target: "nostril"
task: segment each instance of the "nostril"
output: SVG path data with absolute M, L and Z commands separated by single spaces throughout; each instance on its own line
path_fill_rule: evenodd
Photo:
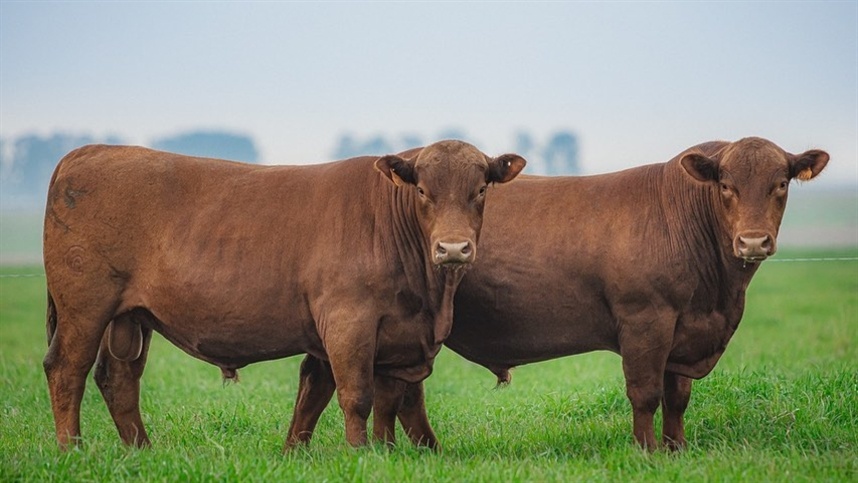
M 762 242 L 761 247 L 768 252 L 772 251 L 773 245 L 771 237 L 767 236 L 766 236 L 765 240 Z
M 464 255 L 469 255 L 472 251 L 472 249 L 470 243 L 467 243 L 462 247 L 461 252 Z
M 441 255 L 446 255 L 447 253 L 447 251 L 445 247 L 441 244 L 439 244 L 436 248 L 436 254 Z

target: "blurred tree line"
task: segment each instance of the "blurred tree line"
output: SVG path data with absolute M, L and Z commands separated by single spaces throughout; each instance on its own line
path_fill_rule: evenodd
M 70 151 L 83 145 L 96 143 L 111 144 L 128 144 L 118 136 L 99 138 L 87 135 L 76 135 L 64 133 L 55 133 L 47 136 L 26 135 L 10 140 L 0 139 L 0 210 L 36 210 L 44 207 L 49 180 L 58 161 Z M 222 158 L 253 163 L 259 162 L 259 153 L 252 138 L 244 135 L 215 131 L 195 131 L 157 139 L 148 144 L 151 148 L 167 151 L 197 156 Z
M 528 162 L 526 172 L 531 174 L 550 175 L 577 175 L 581 173 L 577 135 L 569 131 L 557 131 L 541 142 L 528 132 L 520 131 L 515 134 L 513 147 L 508 150 L 524 156 Z M 472 140 L 464 131 L 449 128 L 430 140 L 415 134 L 404 134 L 396 136 L 375 135 L 364 138 L 360 138 L 348 133 L 340 135 L 332 155 L 332 159 L 343 159 L 364 155 L 380 155 L 401 152 L 411 148 L 427 145 L 439 140 L 450 139 L 460 139 L 482 148 L 479 142 Z M 500 154 L 503 152 L 494 150 L 490 154 Z

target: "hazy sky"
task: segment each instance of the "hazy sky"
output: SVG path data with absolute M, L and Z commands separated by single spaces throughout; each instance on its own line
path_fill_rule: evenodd
M 515 133 L 524 128 L 542 143 L 557 129 L 571 129 L 579 135 L 584 171 L 594 173 L 665 160 L 689 146 L 708 140 L 763 135 L 794 153 L 819 146 L 833 155 L 822 183 L 845 182 L 858 185 L 858 2 L 672 2 L 466 3 L 106 2 L 1 2 L 0 7 L 0 136 L 7 139 L 25 133 L 47 134 L 57 130 L 77 134 L 116 135 L 138 144 L 182 130 L 213 127 L 253 135 L 266 163 L 303 163 L 329 160 L 338 135 L 347 132 L 357 136 L 418 134 L 428 141 L 450 126 L 464 130 L 482 150 L 494 155 L 514 148 Z

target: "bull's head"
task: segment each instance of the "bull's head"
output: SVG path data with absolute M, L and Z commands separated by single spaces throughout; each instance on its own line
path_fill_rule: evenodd
M 527 162 L 516 154 L 505 154 L 495 158 L 489 157 L 470 144 L 459 141 L 442 141 L 424 148 L 408 159 L 394 155 L 382 156 L 375 165 L 386 177 L 399 186 L 410 185 L 416 194 L 418 216 L 422 231 L 428 238 L 428 251 L 434 264 L 441 267 L 459 267 L 474 261 L 476 256 L 476 246 L 482 223 L 485 201 L 488 185 L 492 183 L 504 183 L 516 178 Z
M 777 248 L 776 239 L 786 204 L 790 181 L 796 179 L 807 181 L 817 176 L 825 168 L 830 156 L 822 150 L 810 150 L 798 155 L 788 153 L 769 141 L 758 138 L 746 138 L 726 146 L 710 157 L 693 152 L 684 155 L 680 161 L 687 173 L 697 180 L 716 186 L 719 193 L 723 225 L 729 232 L 734 256 L 748 262 L 759 262 L 774 254 Z

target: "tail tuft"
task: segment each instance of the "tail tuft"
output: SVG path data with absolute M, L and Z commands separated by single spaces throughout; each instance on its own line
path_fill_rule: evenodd
M 497 369 L 493 371 L 497 378 L 496 388 L 500 388 L 508 386 L 511 382 L 512 377 L 510 371 L 507 369 Z
M 234 368 L 228 367 L 221 367 L 223 381 L 223 385 L 226 386 L 229 382 L 238 383 L 239 381 L 238 371 Z

